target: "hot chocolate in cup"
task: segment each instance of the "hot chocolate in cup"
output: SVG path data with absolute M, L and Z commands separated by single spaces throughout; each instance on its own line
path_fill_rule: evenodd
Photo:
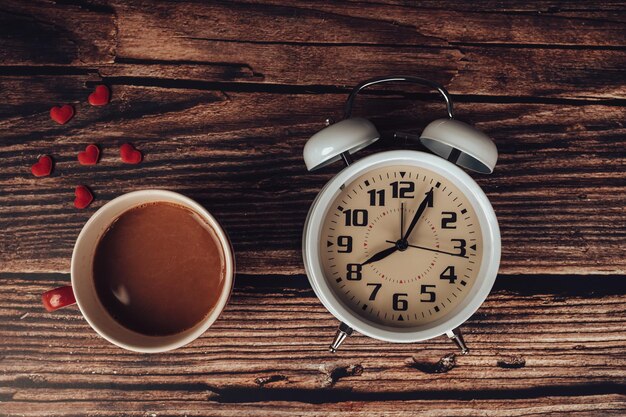
M 129 350 L 148 353 L 168 351 L 186 345 L 204 333 L 219 316 L 228 301 L 234 282 L 234 257 L 228 237 L 213 216 L 196 202 L 178 193 L 162 190 L 143 190 L 122 195 L 101 207 L 84 226 L 75 244 L 71 265 L 71 287 L 62 287 L 45 293 L 43 297 L 45 307 L 52 310 L 74 303 L 74 299 L 86 320 L 95 331 L 111 343 Z

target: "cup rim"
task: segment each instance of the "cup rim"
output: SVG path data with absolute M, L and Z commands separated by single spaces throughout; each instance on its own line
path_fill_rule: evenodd
M 121 201 L 139 197 L 152 197 L 149 201 L 132 205 L 119 214 L 111 217 L 109 225 L 117 218 L 125 212 L 147 202 L 159 202 L 153 198 L 157 196 L 169 197 L 178 201 L 173 204 L 180 204 L 192 210 L 201 216 L 209 225 L 217 236 L 223 251 L 225 267 L 224 282 L 218 301 L 210 312 L 190 333 L 172 342 L 161 345 L 146 347 L 123 342 L 108 334 L 98 327 L 86 312 L 86 305 L 77 292 L 73 290 L 78 307 L 82 315 L 94 331 L 110 343 L 127 350 L 144 353 L 156 353 L 170 351 L 187 345 L 205 333 L 213 324 L 222 313 L 230 297 L 234 285 L 235 265 L 234 252 L 228 236 L 217 220 L 201 205 L 194 200 L 182 194 L 172 191 L 161 189 L 144 189 L 125 193 L 107 202 L 94 213 L 83 226 L 75 242 L 72 254 L 70 271 L 72 288 L 74 288 L 79 279 L 76 269 L 77 263 L 79 243 L 86 238 L 89 230 L 99 217 L 104 216 L 111 206 Z M 102 235 L 98 235 L 98 242 Z M 115 319 L 109 315 L 111 320 Z M 163 201 L 172 202 L 164 199 Z M 157 338 L 161 336 L 153 336 Z

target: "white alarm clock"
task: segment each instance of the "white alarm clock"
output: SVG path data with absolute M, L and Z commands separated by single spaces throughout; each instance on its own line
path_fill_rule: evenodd
M 481 305 L 491 290 L 499 268 L 501 241 L 497 219 L 488 198 L 474 180 L 458 166 L 481 173 L 491 173 L 497 161 L 497 147 L 486 135 L 469 125 L 454 119 L 453 108 L 448 92 L 440 85 L 418 77 L 395 76 L 370 79 L 355 87 L 348 98 L 343 120 L 329 126 L 312 136 L 304 146 L 304 160 L 310 172 L 342 159 L 347 166 L 324 186 L 310 208 L 303 232 L 303 260 L 308 279 L 321 302 L 341 323 L 330 348 L 333 353 L 353 330 L 374 338 L 391 342 L 417 342 L 445 334 L 456 343 L 464 354 L 469 351 L 458 329 Z M 446 101 L 448 118 L 431 121 L 418 140 L 434 154 L 407 150 L 398 150 L 376 153 L 353 163 L 350 155 L 377 141 L 381 136 L 372 123 L 364 118 L 350 118 L 355 97 L 364 87 L 387 82 L 412 82 L 438 89 Z

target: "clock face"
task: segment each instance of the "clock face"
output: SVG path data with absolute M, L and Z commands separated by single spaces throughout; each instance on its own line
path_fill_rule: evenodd
M 342 186 L 338 195 L 330 205 L 323 221 L 319 250 L 325 279 L 343 304 L 365 320 L 391 327 L 402 328 L 418 327 L 438 319 L 450 312 L 464 299 L 475 282 L 481 265 L 483 246 L 480 224 L 474 209 L 465 195 L 448 179 L 432 171 L 414 166 L 393 165 L 370 170 L 350 183 Z

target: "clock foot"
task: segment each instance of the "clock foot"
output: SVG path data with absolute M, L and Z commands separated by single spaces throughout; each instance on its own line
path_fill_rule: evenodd
M 339 327 L 334 338 L 332 343 L 329 348 L 330 353 L 335 353 L 344 340 L 353 333 L 353 329 L 349 327 L 349 326 L 342 322 Z
M 462 354 L 465 355 L 469 353 L 469 349 L 467 347 L 465 343 L 461 332 L 459 328 L 457 328 L 450 331 L 446 332 L 447 336 L 458 346 L 461 351 Z

